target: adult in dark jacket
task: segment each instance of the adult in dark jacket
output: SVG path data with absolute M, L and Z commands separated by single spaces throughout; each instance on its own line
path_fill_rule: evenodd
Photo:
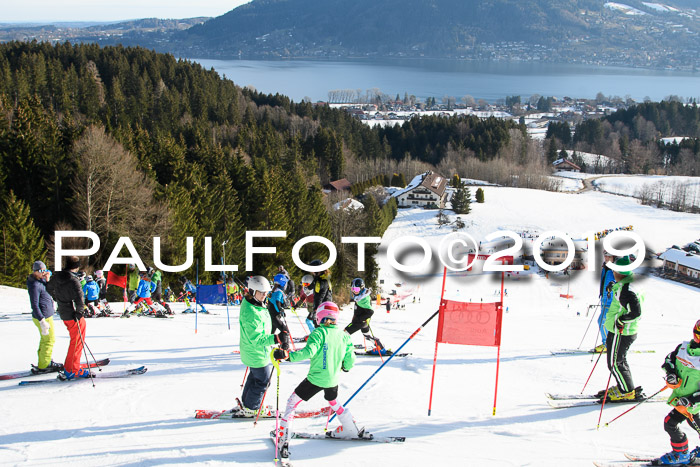
M 40 341 L 38 351 L 38 363 L 37 367 L 32 369 L 35 374 L 46 373 L 54 371 L 60 371 L 64 366 L 52 361 L 52 352 L 55 341 L 54 325 L 53 321 L 54 307 L 54 303 L 46 288 L 47 281 L 50 276 L 50 272 L 42 261 L 35 261 L 32 268 L 33 272 L 27 279 L 26 283 L 32 310 L 32 319 L 40 333 Z
M 326 271 L 313 272 L 314 280 L 311 286 L 314 296 L 313 316 L 309 316 L 309 319 L 315 320 L 315 314 L 320 304 L 327 302 L 332 302 L 332 287 L 330 281 L 330 270 L 324 270 Z M 308 265 L 313 266 L 319 266 L 322 264 L 320 260 L 314 260 Z
M 69 332 L 70 340 L 63 373 L 59 374 L 60 379 L 72 379 L 76 377 L 90 378 L 90 372 L 79 365 L 86 331 L 86 324 L 83 315 L 85 308 L 83 292 L 77 275 L 80 265 L 78 256 L 70 256 L 66 262 L 64 270 L 55 273 L 47 285 L 47 290 L 58 304 L 58 312 Z

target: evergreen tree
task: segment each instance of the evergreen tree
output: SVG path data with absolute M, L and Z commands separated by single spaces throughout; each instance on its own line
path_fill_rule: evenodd
M 406 181 L 405 177 L 403 173 L 402 172 L 399 176 L 399 185 L 401 188 L 405 188 L 407 184 Z
M 451 182 L 450 183 L 452 187 L 457 187 L 461 186 L 461 181 L 459 175 L 456 173 L 455 173 L 452 178 Z
M 547 160 L 550 165 L 555 161 L 556 161 L 558 157 L 557 144 L 556 138 L 552 137 L 549 141 L 549 143 L 547 153 Z
M 381 236 L 383 232 L 383 218 L 381 210 L 374 197 L 372 196 L 367 196 L 363 204 L 367 220 L 366 226 L 367 236 Z
M 470 196 L 470 191 L 468 187 L 460 186 L 456 191 L 451 200 L 452 206 L 452 210 L 457 214 L 467 214 L 471 211 L 470 205 L 471 201 Z
M 482 188 L 478 188 L 475 195 L 477 203 L 483 203 L 485 202 L 484 195 L 484 191 Z
M 30 210 L 26 203 L 18 199 L 11 190 L 0 211 L 0 284 L 16 287 L 24 286 L 27 276 L 31 271 L 32 262 L 39 260 L 46 262 L 46 252 L 45 243 L 41 234 L 31 218 Z

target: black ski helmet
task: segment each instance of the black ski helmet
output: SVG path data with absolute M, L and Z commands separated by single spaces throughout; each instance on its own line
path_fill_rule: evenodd
M 362 278 L 355 278 L 352 282 L 350 287 L 363 289 L 365 288 L 365 284 Z
M 313 259 L 309 264 L 309 266 L 319 266 L 323 264 L 321 260 L 317 259 Z

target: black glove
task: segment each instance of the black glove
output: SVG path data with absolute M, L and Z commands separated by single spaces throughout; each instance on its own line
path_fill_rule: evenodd
M 676 405 L 677 406 L 689 407 L 691 404 L 691 403 L 687 397 L 680 397 L 675 399 Z
M 283 349 L 275 349 L 273 353 L 273 357 L 277 360 L 287 360 L 289 357 L 289 352 Z
M 74 314 L 74 318 L 76 322 L 81 320 L 83 318 L 84 314 L 85 313 L 81 312 L 76 311 Z
M 349 372 L 349 370 L 345 368 L 344 363 L 341 366 L 341 370 L 344 372 Z
M 605 290 L 608 292 L 612 292 L 613 286 L 613 281 L 609 281 L 607 285 Z
M 681 381 L 679 377 L 674 373 L 668 373 L 665 378 L 666 381 L 669 387 L 674 389 L 679 387 L 681 383 Z
M 624 323 L 622 323 L 618 318 L 615 322 L 615 325 L 619 333 L 622 334 L 624 327 Z
M 290 346 L 290 342 L 291 340 L 289 336 L 289 332 L 283 331 L 278 334 L 278 341 L 279 339 L 280 347 L 284 350 L 289 350 Z

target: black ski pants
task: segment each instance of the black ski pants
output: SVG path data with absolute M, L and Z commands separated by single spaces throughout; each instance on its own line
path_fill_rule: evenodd
M 363 334 L 369 334 L 370 330 L 369 326 L 368 321 L 375 312 L 371 309 L 364 308 L 356 305 L 351 323 L 345 328 L 345 332 L 351 335 L 357 331 L 361 330 Z
M 615 380 L 621 393 L 627 393 L 631 391 L 635 388 L 629 366 L 627 360 L 627 353 L 630 347 L 637 337 L 637 334 L 629 335 L 621 335 L 615 332 L 609 332 L 606 338 L 607 358 L 607 365 Z
M 684 415 L 677 410 L 673 409 L 664 419 L 664 429 L 669 434 L 672 447 L 674 451 L 686 451 L 688 448 L 688 440 L 686 434 L 680 430 L 680 426 L 685 420 L 692 427 L 691 421 Z M 700 417 L 696 414 L 692 416 L 696 426 L 700 426 Z

